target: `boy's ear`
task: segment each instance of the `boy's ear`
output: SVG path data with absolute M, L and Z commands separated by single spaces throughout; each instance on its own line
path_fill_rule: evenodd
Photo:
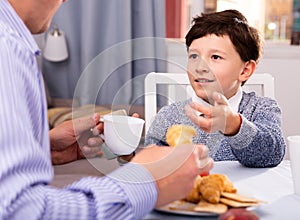
M 240 81 L 243 82 L 248 80 L 254 72 L 256 68 L 256 62 L 253 60 L 251 60 L 247 62 L 246 61 L 245 66 L 240 76 Z

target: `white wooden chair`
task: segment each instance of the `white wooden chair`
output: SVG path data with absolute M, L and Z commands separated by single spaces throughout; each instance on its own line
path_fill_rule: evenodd
M 168 99 L 168 104 L 170 104 L 181 99 L 186 99 L 190 97 L 193 91 L 190 85 L 188 77 L 186 73 L 163 73 L 151 72 L 146 76 L 145 81 L 145 132 L 147 132 L 157 112 L 157 89 L 158 85 L 163 85 L 167 86 L 166 94 L 163 95 Z M 274 92 L 274 79 L 272 75 L 268 73 L 253 74 L 243 87 L 243 91 L 255 91 L 257 94 L 273 98 L 275 97 Z

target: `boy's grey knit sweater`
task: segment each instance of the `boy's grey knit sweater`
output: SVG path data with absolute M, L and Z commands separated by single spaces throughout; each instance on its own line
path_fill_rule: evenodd
M 249 93 L 243 92 L 243 96 L 239 108 L 239 112 L 242 116 L 242 124 L 239 132 L 233 136 L 225 136 L 219 132 L 213 133 L 207 133 L 195 126 L 185 114 L 184 110 L 184 106 L 191 102 L 191 99 L 179 102 L 163 107 L 156 116 L 145 138 L 145 145 L 153 144 L 162 145 L 167 145 L 166 140 L 166 132 L 169 127 L 175 124 L 184 124 L 191 125 L 197 129 L 197 135 L 193 140 L 194 143 L 199 143 L 207 145 L 210 150 L 210 155 L 215 161 L 232 160 L 237 160 L 242 164 L 249 167 L 270 167 L 278 165 L 284 157 L 286 145 L 282 136 L 281 123 L 281 111 L 276 101 L 270 98 L 257 96 L 254 92 Z

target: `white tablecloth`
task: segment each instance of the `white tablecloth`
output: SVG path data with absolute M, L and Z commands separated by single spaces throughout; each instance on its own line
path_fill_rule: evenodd
M 285 160 L 279 166 L 272 168 L 247 168 L 236 162 L 227 161 L 221 162 L 216 162 L 214 167 L 211 173 L 219 173 L 226 174 L 234 184 L 238 190 L 238 193 L 266 201 L 267 204 L 262 205 L 254 210 L 262 220 L 300 220 L 300 196 L 294 195 L 293 192 L 293 186 L 289 161 Z M 194 219 L 197 217 L 187 216 L 182 216 L 170 215 L 154 211 L 145 217 L 145 219 Z M 203 217 L 203 219 L 217 219 L 217 217 Z
M 281 220 L 285 219 L 292 220 L 300 220 L 300 196 L 294 195 L 293 192 L 293 186 L 289 161 L 285 160 L 279 166 L 272 168 L 247 168 L 236 162 L 216 162 L 214 167 L 211 173 L 219 173 L 226 174 L 234 184 L 238 190 L 238 193 L 254 197 L 268 202 L 268 203 L 259 207 L 255 210 L 262 220 Z M 109 161 L 103 158 L 96 158 L 89 160 L 81 160 L 68 164 L 59 166 L 55 166 L 55 176 L 52 184 L 59 187 L 66 185 L 84 176 L 89 175 L 101 176 L 105 173 L 109 172 L 118 166 L 117 161 Z M 172 215 L 153 211 L 146 216 L 145 219 L 194 219 L 199 217 Z M 204 220 L 217 219 L 217 217 L 203 217 Z

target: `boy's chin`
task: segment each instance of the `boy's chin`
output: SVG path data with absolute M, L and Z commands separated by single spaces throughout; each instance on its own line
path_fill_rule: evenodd
M 204 92 L 198 92 L 196 93 L 197 97 L 198 97 L 203 100 L 209 103 L 211 102 L 209 100 L 213 99 L 211 97 L 213 96 L 210 94 L 208 94 Z

